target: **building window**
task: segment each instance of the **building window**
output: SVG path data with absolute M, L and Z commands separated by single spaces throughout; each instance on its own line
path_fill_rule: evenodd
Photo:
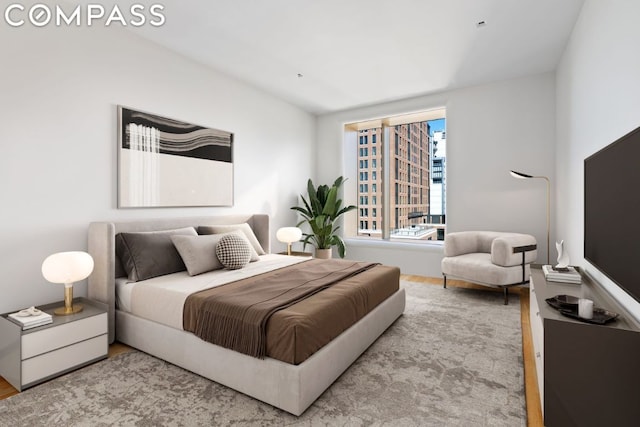
M 360 219 L 350 224 L 358 224 L 356 232 L 349 232 L 348 236 L 361 236 L 369 238 L 420 242 L 428 240 L 443 240 L 446 214 L 446 144 L 444 110 L 437 110 L 443 117 L 438 119 L 435 113 L 424 112 L 425 120 L 402 123 L 402 116 L 380 119 L 380 127 L 360 129 L 357 123 L 345 126 L 346 132 L 357 132 L 356 142 L 359 156 L 364 157 L 371 153 L 371 162 L 366 159 L 359 159 L 357 195 L 349 196 L 359 201 Z M 378 181 L 378 159 L 382 159 L 380 165 L 390 170 L 383 170 Z M 377 208 L 379 199 L 383 202 L 379 217 Z M 390 218 L 384 218 L 384 212 L 389 212 Z M 389 182 L 385 182 L 385 176 L 389 177 Z M 372 205 L 368 205 L 370 194 Z M 371 186 L 367 185 L 370 176 Z M 387 125 L 390 121 L 394 125 Z

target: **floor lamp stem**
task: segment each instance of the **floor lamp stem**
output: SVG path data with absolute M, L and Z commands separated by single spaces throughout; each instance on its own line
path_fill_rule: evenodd
M 551 265 L 550 264 L 550 180 L 546 177 L 542 177 L 546 180 L 547 184 L 547 264 Z

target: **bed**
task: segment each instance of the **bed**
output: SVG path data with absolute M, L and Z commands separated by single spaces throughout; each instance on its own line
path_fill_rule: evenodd
M 122 222 L 96 222 L 89 225 L 88 252 L 93 256 L 95 265 L 93 274 L 89 277 L 88 298 L 107 304 L 109 317 L 109 342 L 119 341 L 293 414 L 300 415 L 394 322 L 403 312 L 405 305 L 405 291 L 400 287 L 354 324 L 300 363 L 288 363 L 273 357 L 257 358 L 210 343 L 189 332 L 177 327 L 163 317 L 137 315 L 127 309 L 121 292 L 119 307 L 117 302 L 116 284 L 123 273 L 116 251 L 116 234 L 121 233 L 169 230 L 184 227 L 195 227 L 245 223 L 249 225 L 262 248 L 268 253 L 270 248 L 269 217 L 263 214 L 253 214 L 142 220 Z M 370 280 L 397 281 L 398 272 L 391 274 L 387 266 L 385 277 L 376 279 L 369 269 Z M 276 255 L 265 255 L 264 260 L 275 259 Z M 346 279 L 334 287 L 349 285 Z M 171 277 L 159 279 L 170 283 Z M 162 309 L 162 313 L 169 313 L 171 309 Z M 285 257 L 295 263 L 292 257 Z

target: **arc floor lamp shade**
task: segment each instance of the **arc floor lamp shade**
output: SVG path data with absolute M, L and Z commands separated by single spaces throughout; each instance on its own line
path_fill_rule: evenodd
M 65 315 L 77 313 L 83 310 L 82 305 L 77 304 L 73 305 L 73 283 L 85 279 L 92 273 L 94 265 L 93 258 L 88 253 L 80 251 L 73 251 L 71 252 L 63 252 L 52 254 L 45 259 L 42 265 L 42 274 L 47 281 L 54 283 L 61 283 L 65 285 L 64 307 L 59 308 L 54 311 L 56 315 Z

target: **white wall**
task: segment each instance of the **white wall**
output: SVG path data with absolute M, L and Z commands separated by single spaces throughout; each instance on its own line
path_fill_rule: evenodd
M 557 198 L 558 238 L 564 239 L 573 263 L 582 266 L 616 298 L 620 301 L 640 320 L 640 305 L 585 261 L 583 255 L 583 161 L 587 157 L 640 125 L 640 56 L 637 52 L 640 44 L 640 27 L 636 21 L 640 13 L 640 2 L 632 0 L 613 0 L 605 2 L 594 0 L 586 0 L 557 72 Z M 629 261 L 634 263 L 638 254 L 629 253 Z
M 306 179 L 314 173 L 315 117 L 277 99 L 144 40 L 125 30 L 113 28 L 11 28 L 1 24 L 0 29 L 0 107 L 2 115 L 0 130 L 0 194 L 2 218 L 0 222 L 0 312 L 62 300 L 64 287 L 47 283 L 40 274 L 41 263 L 47 255 L 59 251 L 86 250 L 87 225 L 92 221 L 137 218 L 256 212 L 272 215 L 272 229 L 293 223 L 297 217 L 288 208 L 297 203 L 297 195 L 305 189 Z M 117 104 L 235 133 L 235 204 L 233 208 L 116 209 L 117 154 L 116 149 L 116 108 Z M 272 249 L 277 251 L 286 248 L 275 240 L 275 230 L 272 236 Z M 75 295 L 86 295 L 86 284 L 82 283 L 75 288 Z
M 555 83 L 553 72 L 538 75 L 346 111 L 318 117 L 317 172 L 318 181 L 328 183 L 356 165 L 353 159 L 348 160 L 343 151 L 343 127 L 345 123 L 431 109 L 445 106 L 447 111 L 447 231 L 457 231 L 478 229 L 525 232 L 536 236 L 539 246 L 538 262 L 546 261 L 546 183 L 541 180 L 515 180 L 507 172 L 512 169 L 536 175 L 545 175 L 551 179 L 553 195 L 555 178 Z M 442 251 L 441 245 L 426 245 L 407 249 L 406 245 L 389 245 L 386 250 L 378 245 L 367 245 L 360 242 L 347 247 L 349 258 L 362 259 L 367 258 L 401 266 L 403 273 L 439 277 Z M 345 194 L 355 190 L 355 182 L 348 182 L 350 187 L 345 186 Z M 554 237 L 552 221 L 552 242 Z

